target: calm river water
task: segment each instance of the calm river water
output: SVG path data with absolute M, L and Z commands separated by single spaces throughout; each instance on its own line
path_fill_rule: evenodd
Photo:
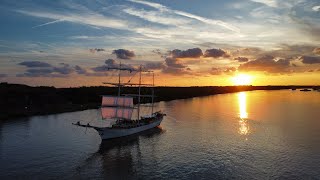
M 53 115 L 32 117 L 8 121 L 0 124 L 0 179 L 166 179 L 320 179 L 320 92 L 305 92 L 285 90 L 279 91 L 258 91 L 234 93 L 157 103 L 156 108 L 164 111 L 167 115 L 160 127 L 128 139 L 101 143 L 100 136 L 93 130 L 74 126 L 70 123 L 78 121 L 94 123 L 104 123 L 100 121 L 94 122 L 100 115 L 98 110 L 91 110 Z

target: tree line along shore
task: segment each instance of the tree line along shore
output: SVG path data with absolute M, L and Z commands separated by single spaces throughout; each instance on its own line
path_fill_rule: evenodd
M 43 86 L 33 87 L 25 85 L 17 84 L 0 83 L 0 106 L 1 110 L 0 115 L 0 120 L 7 120 L 21 117 L 37 115 L 42 115 L 59 113 L 76 111 L 99 108 L 101 103 L 101 95 L 116 95 L 119 90 L 115 87 L 107 87 L 103 86 L 85 87 L 63 88 L 47 87 Z M 309 88 L 312 86 L 206 86 L 204 87 L 154 87 L 155 98 L 155 102 L 196 97 L 218 94 L 231 93 L 243 91 L 262 90 L 275 90 L 297 88 Z M 137 87 L 126 87 L 121 89 L 123 94 L 134 94 L 138 91 Z M 144 94 L 151 94 L 150 88 L 142 87 L 141 92 Z M 141 98 L 142 103 L 150 103 L 150 98 Z

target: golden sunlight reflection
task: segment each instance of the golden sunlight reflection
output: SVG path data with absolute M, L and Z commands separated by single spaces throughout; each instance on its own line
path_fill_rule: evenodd
M 238 95 L 239 112 L 239 118 L 240 116 L 239 125 L 240 125 L 239 130 L 239 134 L 244 135 L 250 134 L 249 133 L 249 126 L 247 122 L 248 114 L 246 108 L 246 93 L 244 92 L 240 92 Z
M 238 95 L 239 111 L 239 115 L 241 119 L 248 118 L 248 115 L 246 111 L 246 93 L 244 92 L 240 92 Z

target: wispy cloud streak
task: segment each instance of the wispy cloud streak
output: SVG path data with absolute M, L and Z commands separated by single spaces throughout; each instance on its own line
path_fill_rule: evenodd
M 156 3 L 144 1 L 138 0 L 128 0 L 128 1 L 141 4 L 145 5 L 158 9 L 162 11 L 167 11 L 169 10 L 166 6 Z
M 179 15 L 194 19 L 195 19 L 204 23 L 212 25 L 218 25 L 225 28 L 238 33 L 239 31 L 240 33 L 240 29 L 230 24 L 220 20 L 214 20 L 206 18 L 192 14 L 181 11 L 177 11 L 175 10 L 174 12 Z
M 44 18 L 53 19 L 54 21 L 40 25 L 37 27 L 64 21 L 65 21 L 83 24 L 100 27 L 110 28 L 121 29 L 125 29 L 128 27 L 128 23 L 125 21 L 108 17 L 95 13 L 96 14 L 89 13 L 85 13 L 79 14 L 75 13 L 63 14 L 54 13 L 44 12 L 31 11 L 17 10 L 17 12 L 30 16 Z
M 138 0 L 128 0 L 128 1 L 137 3 L 149 6 L 157 9 L 162 12 L 167 11 L 165 12 L 170 12 L 181 16 L 197 20 L 206 24 L 213 25 L 217 25 L 230 30 L 237 33 L 240 31 L 239 28 L 236 27 L 230 24 L 220 20 L 216 20 L 203 17 L 189 13 L 181 11 L 175 10 L 173 10 L 161 4 L 144 1 Z
M 251 1 L 259 3 L 261 3 L 270 7 L 278 7 L 278 4 L 276 0 L 251 0 Z
M 182 25 L 188 23 L 189 21 L 183 18 L 176 17 L 172 17 L 169 15 L 165 15 L 160 11 L 149 11 L 139 10 L 132 8 L 127 8 L 127 9 L 122 10 L 128 14 L 141 18 L 147 20 L 151 22 L 167 25 Z
M 46 23 L 35 26 L 32 28 L 36 28 L 48 25 L 60 22 L 65 21 L 63 19 L 60 19 L 52 21 Z

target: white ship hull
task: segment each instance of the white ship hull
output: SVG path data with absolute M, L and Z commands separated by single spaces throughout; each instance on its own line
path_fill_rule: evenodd
M 112 124 L 112 127 L 101 127 L 91 126 L 88 122 L 86 125 L 79 122 L 75 123 L 71 123 L 74 125 L 87 128 L 92 128 L 96 130 L 99 134 L 102 140 L 105 140 L 123 137 L 131 135 L 154 128 L 155 127 L 159 126 L 165 114 L 160 111 L 154 112 L 154 74 L 153 75 L 152 84 L 141 84 L 141 76 L 142 72 L 149 73 L 153 71 L 146 71 L 140 64 L 139 69 L 133 68 L 128 68 L 125 66 L 121 66 L 121 61 L 118 67 L 107 67 L 106 70 L 119 70 L 119 76 L 118 83 L 107 82 L 103 84 L 118 85 L 118 96 L 111 96 L 103 95 L 101 105 L 101 113 L 102 119 L 107 120 L 116 120 L 115 124 Z M 128 71 L 131 73 L 132 71 L 139 72 L 139 84 L 128 83 L 131 81 L 132 77 L 130 79 L 127 83 L 121 83 L 121 71 Z M 141 97 L 147 97 L 151 98 L 151 101 L 145 101 L 147 102 L 151 102 L 152 108 L 152 114 L 145 116 L 141 116 L 140 111 L 140 103 Z M 121 87 L 132 86 L 137 84 L 138 94 L 125 94 L 121 95 L 120 91 Z M 141 95 L 141 85 L 152 88 L 152 95 Z M 132 116 L 134 109 L 137 109 L 137 120 L 132 120 Z M 136 106 L 139 108 L 135 108 L 134 101 L 133 102 L 134 97 L 138 98 L 138 103 Z
M 132 135 L 146 130 L 151 129 L 160 125 L 160 124 L 163 119 L 163 117 L 162 117 L 157 120 L 149 124 L 133 128 L 126 129 L 120 128 L 102 128 L 96 129 L 98 132 L 102 140 L 106 140 L 116 138 Z

